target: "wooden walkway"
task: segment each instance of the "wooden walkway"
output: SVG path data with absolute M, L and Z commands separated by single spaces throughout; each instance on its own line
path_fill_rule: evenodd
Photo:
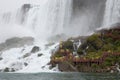
M 79 63 L 83 64 L 86 63 L 84 64 L 89 63 L 93 63 L 100 64 L 104 62 L 106 58 L 110 56 L 110 55 L 115 56 L 120 56 L 120 53 L 109 53 L 107 52 L 103 54 L 102 57 L 101 57 L 97 59 L 89 59 L 82 57 L 81 57 L 67 56 L 59 58 L 53 59 L 52 58 L 52 62 L 59 63 L 59 62 L 63 62 L 69 60 L 70 60 L 75 63 Z

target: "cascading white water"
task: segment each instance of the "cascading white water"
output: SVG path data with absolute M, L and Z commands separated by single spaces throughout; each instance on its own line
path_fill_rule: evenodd
M 104 16 L 103 26 L 108 27 L 113 24 L 118 23 L 120 22 L 120 0 L 107 0 L 106 3 L 105 15 Z
M 0 20 L 1 22 L 0 22 L 2 25 L 1 26 L 7 26 L 7 28 L 11 28 L 11 30 L 9 29 L 9 30 L 12 31 L 10 32 L 11 35 L 14 35 L 14 36 L 17 37 L 17 36 L 15 36 L 17 33 L 20 33 L 18 36 L 22 33 L 22 35 L 26 35 L 26 36 L 33 36 L 38 39 L 41 39 L 41 40 L 43 39 L 44 40 L 51 37 L 52 36 L 58 35 L 64 33 L 64 28 L 65 26 L 68 26 L 69 23 L 70 17 L 71 16 L 71 12 L 73 11 L 71 9 L 72 9 L 72 0 L 66 0 L 64 1 L 64 0 L 44 0 L 44 1 L 39 1 L 39 4 L 35 5 L 34 4 L 31 4 L 29 5 L 29 4 L 26 4 L 22 6 L 22 8 L 21 9 L 19 9 L 16 12 L 14 11 L 14 12 L 5 12 L 5 13 L 1 14 L 1 16 L 0 16 L 1 18 L 0 18 L 1 20 Z M 12 28 L 15 28 L 16 27 L 16 29 L 21 27 L 21 30 L 17 32 L 17 31 L 16 31 L 14 29 L 12 30 Z M 3 30 L 3 27 L 1 27 L 1 30 Z M 14 34 L 11 34 L 11 32 L 14 32 Z M 29 6 L 31 6 L 30 8 Z M 26 10 L 27 8 L 28 10 Z M 4 34 L 1 34 L 4 35 Z M 21 24 L 21 23 L 23 23 Z M 11 26 L 9 27 L 9 26 Z M 21 33 L 20 32 L 21 31 Z M 6 29 L 6 28 L 5 28 Z M 9 33 L 8 33 L 9 34 Z M 13 36 L 12 36 L 13 37 Z M 35 37 L 36 36 L 36 37 Z
M 27 36 L 31 36 L 35 38 L 35 39 L 39 39 L 39 42 L 42 42 L 42 40 L 45 40 L 50 37 L 58 34 L 62 34 L 65 26 L 67 26 L 69 22 L 71 14 L 72 0 L 45 0 L 43 1 L 41 0 L 39 4 L 38 5 L 30 4 L 24 4 L 21 9 L 19 9 L 15 12 L 4 12 L 1 19 L 0 29 L 2 33 L 0 35 L 3 37 L 0 37 L 0 40 L 4 41 L 9 38 L 16 37 Z M 4 70 L 7 67 L 9 67 L 11 72 L 11 68 L 12 68 L 19 72 L 39 72 L 43 71 L 43 72 L 47 71 L 51 71 L 47 65 L 49 63 L 51 54 L 50 55 L 51 50 L 55 49 L 55 48 L 58 44 L 58 43 L 52 46 L 48 47 L 45 46 L 45 43 L 40 43 L 36 44 L 36 41 L 34 45 L 21 48 L 13 48 L 9 50 L 3 51 L 0 57 L 4 58 L 1 62 L 0 60 L 1 67 L 0 65 L 0 70 Z M 39 46 L 41 50 L 35 54 L 31 54 L 30 52 L 32 47 L 34 46 L 37 45 Z M 26 58 L 23 58 L 24 55 L 26 55 L 26 53 L 30 53 L 31 55 Z M 36 56 L 38 55 L 41 54 L 39 53 L 44 54 L 40 57 Z M 24 63 L 25 62 L 29 65 L 25 66 L 24 67 Z M 18 65 L 20 64 L 21 66 Z M 6 16 L 3 16 L 4 15 Z M 23 50 L 25 51 L 22 51 Z M 13 64 L 15 65 L 12 65 Z
M 71 13 L 72 4 L 72 0 L 47 0 L 46 3 L 42 4 L 41 2 L 37 7 L 33 6 L 33 7 L 29 12 L 27 21 L 26 25 L 28 28 L 32 28 L 30 29 L 38 35 L 36 36 L 40 38 L 44 38 L 44 39 L 55 35 L 63 33 L 64 27 L 67 26 L 70 19 Z
M 37 5 L 32 4 L 34 3 L 38 0 L 30 2 L 32 3 L 29 4 L 33 6 L 29 9 L 29 10 L 22 14 L 21 13 L 22 10 L 18 9 L 19 10 L 14 10 L 10 11 L 10 10 L 4 12 L 0 12 L 0 32 L 1 32 L 0 36 L 3 36 L 1 37 L 0 38 L 0 42 L 5 40 L 6 39 L 11 37 L 28 36 L 35 36 L 40 39 L 45 39 L 49 37 L 57 35 L 64 34 L 70 37 L 73 36 L 78 35 L 76 36 L 82 35 L 86 35 L 86 33 L 96 29 L 97 27 L 104 26 L 108 26 L 112 24 L 116 23 L 120 21 L 120 11 L 119 13 L 120 7 L 120 1 L 118 0 L 106 0 L 106 4 L 105 4 L 105 0 L 101 1 L 91 0 L 93 1 L 85 0 L 87 1 L 79 0 L 43 0 L 39 0 L 37 3 Z M 101 15 L 104 10 L 104 4 L 106 5 L 104 16 L 103 25 L 99 25 L 103 22 L 101 22 L 103 15 Z M 77 5 L 76 2 L 73 6 L 73 3 L 76 1 L 77 1 Z M 21 24 L 22 21 L 25 24 Z M 16 31 L 16 29 L 18 30 L 19 28 L 19 31 Z M 76 6 L 75 7 L 75 8 L 72 7 Z M 27 3 L 27 0 L 26 1 Z
M 24 36 L 33 36 L 38 39 L 43 40 L 41 39 L 45 40 L 54 36 L 59 35 L 61 36 L 63 34 L 68 37 L 75 36 L 79 36 L 85 35 L 89 32 L 91 32 L 96 29 L 96 28 L 101 26 L 101 21 L 103 16 L 104 2 L 106 0 L 101 1 L 97 1 L 93 0 L 93 2 L 91 2 L 89 0 L 87 1 L 79 0 L 43 0 L 45 1 L 40 0 L 38 4 L 36 5 L 35 5 L 31 3 L 30 6 L 32 7 L 28 7 L 30 5 L 27 5 L 28 8 L 28 10 L 26 10 L 27 8 L 25 7 L 26 5 L 22 6 L 22 8 L 21 10 L 17 10 L 14 14 L 10 12 L 5 18 L 5 22 L 9 22 L 10 24 L 7 26 L 11 26 L 10 28 L 16 27 L 16 30 L 18 26 L 20 30 L 17 32 L 13 29 L 13 30 L 8 29 L 12 32 L 9 33 L 12 35 L 14 35 L 10 33 L 13 32 L 16 37 L 16 32 L 19 37 L 19 35 Z M 78 1 L 78 3 L 77 5 L 72 3 L 76 1 Z M 11 18 L 11 14 L 14 17 L 12 18 Z M 78 4 L 82 2 L 82 5 Z M 74 10 L 74 6 L 76 6 L 75 8 Z M 87 2 L 89 1 L 89 2 L 88 4 Z M 8 19 L 9 17 L 10 19 Z M 2 19 L 1 21 L 3 21 Z M 96 5 L 93 5 L 94 4 Z

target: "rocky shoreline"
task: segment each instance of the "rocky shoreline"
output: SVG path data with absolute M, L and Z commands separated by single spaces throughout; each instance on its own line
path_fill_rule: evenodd
M 55 67 L 57 64 L 59 70 L 65 72 L 99 72 L 109 72 L 114 73 L 119 72 L 120 58 L 120 26 L 116 26 L 113 28 L 112 26 L 111 29 L 104 29 L 96 31 L 95 33 L 90 36 L 81 37 L 73 39 L 72 38 L 65 41 L 60 42 L 59 48 L 51 57 L 51 62 L 50 60 L 51 67 Z M 81 42 L 81 46 L 80 44 Z

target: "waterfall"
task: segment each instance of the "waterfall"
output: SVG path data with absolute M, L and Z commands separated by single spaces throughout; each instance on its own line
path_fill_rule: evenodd
M 14 69 L 15 71 L 22 72 L 41 72 L 57 70 L 56 68 L 52 70 L 49 69 L 49 67 L 48 63 L 50 62 L 51 52 L 52 51 L 56 49 L 58 47 L 59 43 L 56 43 L 49 46 L 49 43 L 47 47 L 46 43 L 45 43 L 47 39 L 53 36 L 64 34 L 64 28 L 67 27 L 68 27 L 70 20 L 72 12 L 72 0 L 39 0 L 39 4 L 24 4 L 19 8 L 17 10 L 11 11 L 6 12 L 6 11 L 0 14 L 0 36 L 0 45 L 1 45 L 3 49 L 5 44 L 6 46 L 6 43 L 8 47 L 10 44 L 4 40 L 7 40 L 10 38 L 13 38 L 9 40 L 10 42 L 14 48 L 13 47 L 8 49 L 4 49 L 6 50 L 4 51 L 1 50 L 1 54 L 2 53 L 0 57 L 4 58 L 2 59 L 4 60 L 0 61 L 1 67 L 0 65 L 0 70 L 4 71 L 4 70 L 7 66 L 10 70 L 9 71 L 11 71 L 11 69 Z M 13 36 L 14 37 L 23 37 L 19 39 L 21 39 L 24 37 L 29 37 L 27 36 L 34 37 L 35 39 L 34 44 L 30 45 L 32 46 L 26 45 L 25 45 L 22 47 L 15 47 L 16 46 L 14 43 L 18 44 L 20 44 L 22 43 L 18 40 L 14 40 Z M 30 52 L 32 48 L 33 47 L 37 45 L 39 48 L 40 46 L 40 50 L 34 54 Z M 25 43 L 29 41 L 21 40 Z M 29 56 L 25 57 L 24 57 L 24 55 L 28 55 Z M 25 62 L 27 65 L 26 67 L 24 64 Z M 4 44 L 1 42 L 5 41 L 4 42 Z M 39 40 L 38 42 L 36 41 Z M 44 40 L 45 42 L 43 42 Z M 13 42 L 12 44 L 11 42 Z M 31 54 L 29 55 L 27 54 Z M 42 56 L 39 56 L 40 55 Z M 8 63 L 5 63 L 6 62 Z
M 120 0 L 107 0 L 106 3 L 105 15 L 104 16 L 103 26 L 107 27 L 113 24 L 118 23 L 120 22 Z
M 63 36 L 67 37 L 82 36 L 88 34 L 89 32 L 93 32 L 96 28 L 100 27 L 103 19 L 103 15 L 105 4 L 105 0 L 100 1 L 92 0 L 93 1 L 85 0 L 87 1 L 81 0 L 43 0 L 45 1 L 40 0 L 37 5 L 32 3 L 28 4 L 27 3 L 25 4 L 20 8 L 19 9 L 12 12 L 8 12 L 1 15 L 4 18 L 0 18 L 2 22 L 0 23 L 5 24 L 3 23 L 4 21 L 6 25 L 7 23 L 7 29 L 10 28 L 15 28 L 13 29 L 8 29 L 10 30 L 10 35 L 8 31 L 8 33 L 11 37 L 16 36 L 31 36 L 41 40 L 45 40 L 50 38 L 57 37 L 57 38 Z M 19 31 L 15 31 L 18 27 Z M 6 36 L 8 35 L 4 34 L 2 35 L 6 35 Z M 13 34 L 11 34 L 12 31 Z M 34 0 L 33 2 L 35 2 Z M 3 24 L 2 26 L 4 26 Z M 4 32 L 6 32 L 5 30 Z
M 50 66 L 46 66 L 50 60 L 51 52 L 51 50 L 53 50 L 60 44 L 58 43 L 57 43 L 52 46 L 45 46 L 45 43 L 41 41 L 47 41 L 53 38 L 58 38 L 59 41 L 61 36 L 64 38 L 63 35 L 66 38 L 82 36 L 86 35 L 92 32 L 98 28 L 102 26 L 102 22 L 105 25 L 109 25 L 110 23 L 119 22 L 119 10 L 120 6 L 119 5 L 120 1 L 118 0 L 68 0 L 32 0 L 29 4 L 28 0 L 24 0 L 28 2 L 23 4 L 19 9 L 17 5 L 16 5 L 18 9 L 17 9 L 10 11 L 0 12 L 0 43 L 10 38 L 17 37 L 24 37 L 29 36 L 34 38 L 39 41 L 38 44 L 37 44 L 37 40 L 32 46 L 26 46 L 22 48 L 13 48 L 10 50 L 3 51 L 2 55 L 0 57 L 4 57 L 1 63 L 0 69 L 4 69 L 5 67 L 15 63 L 17 65 L 16 61 L 20 62 L 21 65 L 23 65 L 21 72 L 25 72 L 34 71 L 32 72 L 48 71 Z M 32 47 L 36 46 L 36 45 L 41 49 L 40 51 L 30 55 L 26 58 L 21 57 L 27 55 L 32 48 Z M 78 41 L 74 44 L 74 48 L 76 52 L 76 50 L 80 44 L 80 41 Z M 27 68 L 24 64 L 25 63 L 29 63 L 28 64 Z M 5 64 L 6 61 L 9 64 Z M 105 12 L 104 14 L 104 10 L 105 8 Z M 42 55 L 41 57 L 38 55 Z M 33 4 L 36 3 L 38 4 Z M 52 44 L 47 44 L 50 45 Z
M 65 28 L 66 32 L 66 34 L 70 36 L 70 37 L 73 36 L 84 36 L 92 32 L 97 28 L 101 27 L 102 22 L 104 13 L 105 4 L 105 0 L 73 0 L 72 15 L 70 25 L 69 27 Z
M 1 34 L 3 35 L 6 35 L 6 38 L 2 40 L 2 41 L 8 38 L 6 34 L 9 34 L 8 37 L 10 34 L 10 37 L 28 36 L 31 36 L 41 40 L 45 40 L 53 36 L 59 35 L 64 33 L 64 27 L 67 26 L 68 26 L 71 14 L 72 2 L 72 0 L 43 0 L 45 1 L 40 0 L 38 5 L 30 4 L 24 4 L 22 7 L 15 11 L 11 12 L 5 12 L 1 14 L 1 20 L 0 25 L 3 26 L 8 26 L 6 27 L 7 28 L 1 27 L 1 30 L 5 29 L 4 30 L 5 33 L 8 28 L 10 31 L 10 33 L 8 32 L 5 34 Z M 19 28 L 19 31 L 15 31 L 18 30 Z M 10 27 L 11 29 L 9 29 Z
M 70 18 L 71 14 L 72 0 L 48 0 L 47 2 L 43 4 L 41 2 L 39 6 L 33 6 L 33 8 L 29 11 L 28 16 L 27 22 L 26 25 L 29 29 L 30 27 L 32 31 L 36 33 L 34 34 L 37 34 L 37 37 L 45 39 L 55 35 L 62 34 L 65 26 L 69 26 L 68 25 Z

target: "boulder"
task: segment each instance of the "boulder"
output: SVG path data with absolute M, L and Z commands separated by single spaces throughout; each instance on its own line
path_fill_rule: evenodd
M 58 64 L 58 68 L 60 71 L 67 72 L 72 72 L 70 71 L 75 72 L 73 71 L 77 72 L 78 72 L 77 68 L 76 68 L 70 63 L 66 61 L 65 62 L 61 62 Z
M 38 46 L 34 46 L 31 51 L 31 53 L 35 53 L 41 50 L 40 49 Z
M 15 72 L 15 69 L 13 68 L 12 67 L 11 72 Z
M 3 71 L 4 72 L 10 72 L 10 70 L 7 66 Z
M 12 37 L 14 38 L 7 39 L 5 42 L 1 43 L 0 44 L 0 51 L 4 51 L 12 48 L 17 48 L 22 47 L 26 45 L 32 45 L 34 41 L 34 38 L 30 37 L 24 37 L 20 38 L 18 37 Z
M 40 57 L 44 54 L 40 53 L 36 56 Z
M 25 53 L 27 54 L 23 55 L 23 58 L 25 58 L 31 55 L 31 53 Z
M 24 61 L 24 66 L 27 66 L 29 64 L 25 62 Z
M 4 58 L 0 57 L 0 61 L 1 60 Z
M 0 71 L 7 72 L 15 72 L 15 69 L 13 68 L 9 68 L 7 67 L 3 70 Z

